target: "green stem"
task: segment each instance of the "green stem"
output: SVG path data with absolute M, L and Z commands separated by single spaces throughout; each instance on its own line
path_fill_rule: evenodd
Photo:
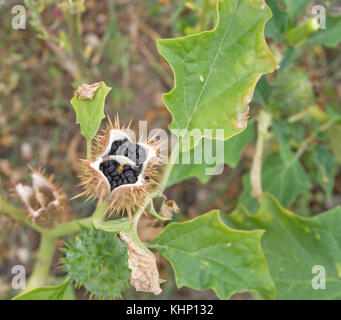
M 51 230 L 50 235 L 51 237 L 55 237 L 56 238 L 75 233 L 79 231 L 80 231 L 82 226 L 87 227 L 92 227 L 94 222 L 97 221 L 102 221 L 104 218 L 104 214 L 107 208 L 107 203 L 108 202 L 104 201 L 98 204 L 98 206 L 91 217 L 75 220 L 59 224 L 53 229 Z
M 321 132 L 325 131 L 330 128 L 330 127 L 336 123 L 336 120 L 331 120 L 327 122 L 314 131 L 308 138 L 303 141 L 300 147 L 296 153 L 295 157 L 291 160 L 288 166 L 288 168 L 290 167 L 299 160 L 299 159 L 308 148 L 310 144 L 315 138 L 319 132 Z
M 81 24 L 81 13 L 79 12 L 68 12 L 67 15 L 67 20 L 69 31 L 70 41 L 73 54 L 76 61 L 81 72 L 84 78 L 87 74 L 87 70 L 83 54 L 82 36 L 80 28 Z
M 2 213 L 15 219 L 25 224 L 35 230 L 41 233 L 45 232 L 46 230 L 38 225 L 34 224 L 33 224 L 31 220 L 27 218 L 27 215 L 24 211 L 17 208 L 12 205 L 4 200 L 0 198 L 0 213 Z
M 32 273 L 29 279 L 28 284 L 25 290 L 30 290 L 37 287 L 44 285 L 48 282 L 48 278 L 49 272 L 54 254 L 57 241 L 57 238 L 54 238 L 49 235 L 44 233 L 45 234 L 41 234 L 40 244 L 37 259 Z
M 178 141 L 172 151 L 167 164 L 164 170 L 159 184 L 155 191 L 149 196 L 147 197 L 143 203 L 139 208 L 135 214 L 132 222 L 133 226 L 133 229 L 137 236 L 137 229 L 139 220 L 147 207 L 148 207 L 151 201 L 156 197 L 160 195 L 165 189 L 167 185 L 168 180 L 179 153 L 181 143 Z
M 259 115 L 257 131 L 258 135 L 257 139 L 255 155 L 254 156 L 250 173 L 251 186 L 252 188 L 251 195 L 256 198 L 260 199 L 262 192 L 261 177 L 262 159 L 263 155 L 264 143 L 265 138 L 268 133 L 268 130 L 271 124 L 271 115 L 262 110 L 261 110 Z
M 292 123 L 306 118 L 307 117 L 311 117 L 315 119 L 321 123 L 325 123 L 328 119 L 328 115 L 316 105 L 312 105 L 307 108 L 295 114 L 289 118 L 288 117 L 288 122 Z

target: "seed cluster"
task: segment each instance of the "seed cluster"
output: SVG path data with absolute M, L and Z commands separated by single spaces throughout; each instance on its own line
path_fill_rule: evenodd
M 114 160 L 108 160 L 101 163 L 99 167 L 100 169 L 106 177 L 108 181 L 111 186 L 111 190 L 122 185 L 129 184 L 133 184 L 137 182 L 139 174 L 141 173 L 142 168 L 142 164 L 136 165 L 138 166 L 133 167 L 129 165 L 122 165 L 118 162 Z
M 121 155 L 127 157 L 131 160 L 137 164 L 143 164 L 146 159 L 146 153 L 145 149 L 141 146 L 137 144 L 132 143 L 127 139 L 123 139 L 121 140 L 117 140 L 112 143 L 109 155 Z
M 131 143 L 128 139 L 120 139 L 122 140 L 117 140 L 112 143 L 109 155 L 121 155 L 127 157 L 131 160 L 136 163 L 136 166 L 131 166 L 127 164 L 123 165 L 118 162 L 114 160 L 107 160 L 100 163 L 99 169 L 101 170 L 107 179 L 111 187 L 111 190 L 122 185 L 129 184 L 135 184 L 137 181 L 142 169 L 143 164 L 146 159 L 146 152 L 144 148 L 140 145 Z

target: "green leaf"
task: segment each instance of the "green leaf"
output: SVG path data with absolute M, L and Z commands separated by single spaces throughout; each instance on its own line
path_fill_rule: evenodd
M 248 105 L 251 101 L 256 83 L 262 74 L 273 71 L 277 68 L 277 64 L 264 39 L 264 27 L 266 22 L 271 16 L 271 12 L 263 0 L 226 0 L 218 2 L 218 23 L 214 30 L 180 38 L 159 40 L 157 44 L 160 54 L 165 57 L 173 69 L 175 80 L 175 86 L 173 90 L 163 96 L 164 103 L 172 115 L 173 120 L 169 127 L 173 133 L 179 135 L 178 130 L 184 130 L 183 141 L 188 148 L 194 148 L 204 135 L 204 129 L 213 129 L 212 140 L 220 135 L 214 129 L 224 129 L 223 138 L 226 140 L 244 130 L 247 123 Z M 189 144 L 191 131 L 196 129 L 197 133 L 194 137 L 194 144 Z
M 286 5 L 286 10 L 289 14 L 289 15 L 292 20 L 296 19 L 299 14 L 311 3 L 315 0 L 298 0 L 300 1 L 294 0 L 284 0 L 284 2 Z
M 274 39 L 276 42 L 283 42 L 284 40 L 284 36 L 285 32 L 288 22 L 288 13 L 284 11 L 280 8 L 280 2 L 277 0 L 268 0 L 267 3 L 269 6 L 271 10 L 273 15 L 272 17 L 266 25 L 265 28 L 265 33 L 266 37 L 270 37 Z
M 70 290 L 72 290 L 71 280 L 68 280 L 63 283 L 59 285 L 53 286 L 49 286 L 36 288 L 27 292 L 25 292 L 13 298 L 12 300 L 74 300 L 74 296 L 70 295 Z
M 100 86 L 95 93 L 92 99 L 80 99 L 77 93 L 72 99 L 71 102 L 76 113 L 76 121 L 80 126 L 82 135 L 86 138 L 87 141 L 91 141 L 96 134 L 99 128 L 102 119 L 105 117 L 104 112 L 105 99 L 111 88 L 106 86 L 106 84 L 102 81 Z
M 223 217 L 227 224 L 234 228 L 251 230 L 256 229 L 264 229 L 265 231 L 261 241 L 262 247 L 273 279 L 275 283 L 278 299 L 341 299 L 341 234 L 340 230 L 341 222 L 341 208 L 339 207 L 311 218 L 302 218 L 282 207 L 271 194 L 263 195 L 260 209 L 255 215 L 251 215 L 244 209 L 240 207 L 233 213 Z M 326 289 L 312 289 L 312 279 L 318 274 L 312 274 L 312 268 L 317 265 L 324 266 L 326 273 Z
M 278 141 L 280 145 L 280 154 L 282 159 L 285 163 L 289 165 L 291 161 L 293 161 L 295 154 L 291 149 L 291 145 L 290 144 L 291 140 L 298 141 L 302 141 L 304 138 L 304 130 L 299 124 L 295 123 L 290 123 L 284 120 L 280 119 L 273 122 L 273 129 L 274 135 Z
M 318 169 L 317 172 L 317 179 L 319 183 L 325 192 L 328 200 L 330 202 L 333 190 L 335 176 L 338 170 L 338 164 L 333 155 L 329 152 L 329 148 L 325 145 L 318 145 L 314 150 L 314 156 L 313 158 Z
M 209 170 L 220 164 L 224 163 L 233 168 L 237 166 L 243 150 L 254 138 L 254 124 L 249 124 L 247 128 L 241 133 L 224 142 L 219 142 L 213 141 L 210 143 L 207 139 L 203 139 L 196 148 L 193 149 L 180 154 L 180 159 L 189 158 L 191 163 L 185 164 L 182 163 L 174 165 L 170 176 L 167 185 L 169 187 L 186 179 L 193 177 L 195 177 L 199 179 L 201 183 L 207 183 L 214 175 L 209 174 Z M 194 156 L 197 152 L 202 154 L 202 160 L 200 164 L 195 164 Z M 224 148 L 220 148 L 216 143 L 223 143 Z M 205 157 L 205 147 L 207 150 Z
M 174 270 L 177 287 L 188 286 L 197 290 L 213 289 L 220 299 L 228 299 L 234 292 L 250 291 L 258 293 L 262 297 L 270 299 L 275 297 L 274 287 L 268 271 L 260 245 L 262 231 L 236 231 L 227 227 L 221 222 L 218 211 L 214 210 L 193 220 L 181 223 L 170 223 L 157 238 L 150 242 L 149 247 L 157 249 L 171 263 Z
M 341 17 L 335 17 L 328 15 L 326 18 L 326 29 L 320 29 L 309 38 L 306 43 L 308 45 L 322 45 L 333 48 L 336 48 L 341 41 Z
M 262 167 L 262 187 L 264 192 L 272 192 L 283 206 L 288 207 L 293 203 L 298 196 L 311 188 L 312 186 L 308 176 L 301 164 L 297 161 L 286 163 L 283 161 L 279 153 L 273 153 L 264 160 Z M 254 213 L 259 207 L 257 200 L 251 196 L 250 174 L 245 174 L 242 179 L 243 183 L 243 191 L 239 199 L 239 203 L 245 206 L 250 212 Z
M 341 131 L 341 126 L 340 124 L 336 124 L 332 126 L 327 132 L 332 150 L 335 157 L 341 165 L 341 145 L 340 141 Z
M 96 221 L 94 222 L 94 226 L 98 229 L 100 229 L 107 232 L 113 232 L 118 233 L 122 231 L 126 233 L 130 233 L 131 231 L 131 225 L 128 218 L 120 218 L 122 219 L 118 219 L 106 221 L 99 221 L 101 222 Z

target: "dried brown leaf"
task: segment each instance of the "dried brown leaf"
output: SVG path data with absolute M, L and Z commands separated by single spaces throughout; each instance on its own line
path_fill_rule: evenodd
M 140 247 L 121 230 L 120 235 L 121 239 L 127 243 L 128 247 L 128 262 L 131 273 L 130 282 L 133 287 L 135 287 L 136 291 L 150 292 L 156 295 L 160 294 L 162 291 L 159 284 L 159 274 L 156 263 L 156 259 L 153 254 L 148 252 Z
M 95 82 L 97 83 L 89 84 L 84 84 L 78 87 L 78 88 L 75 93 L 78 94 L 78 98 L 82 100 L 92 100 L 96 92 L 101 85 L 101 82 Z
M 172 212 L 177 213 L 179 212 L 179 208 L 174 200 L 166 200 L 168 201 L 164 201 L 160 209 L 159 214 L 163 217 L 167 218 L 171 218 L 173 214 L 174 213 Z

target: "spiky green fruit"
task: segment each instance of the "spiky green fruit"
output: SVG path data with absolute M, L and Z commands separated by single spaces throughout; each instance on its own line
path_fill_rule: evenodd
M 91 297 L 94 296 L 104 299 L 115 298 L 120 297 L 122 290 L 126 287 L 129 280 L 131 271 L 128 267 L 128 260 L 127 247 L 125 243 L 119 239 L 117 235 L 112 233 L 108 233 L 102 230 L 82 228 L 82 233 L 73 240 L 63 249 L 65 256 L 62 260 L 64 269 L 68 274 L 70 278 L 74 280 L 77 286 L 83 285 L 89 292 Z

